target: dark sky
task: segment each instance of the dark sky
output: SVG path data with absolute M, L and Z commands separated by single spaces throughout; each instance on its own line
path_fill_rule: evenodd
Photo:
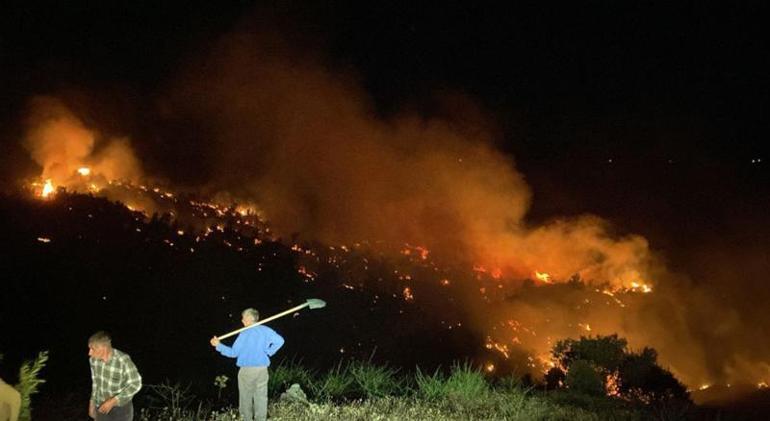
M 622 231 L 638 232 L 651 238 L 654 248 L 676 257 L 676 248 L 727 241 L 761 249 L 770 243 L 765 213 L 770 203 L 768 100 L 770 96 L 766 8 L 761 1 L 705 7 L 698 2 L 667 3 L 594 1 L 576 2 L 534 2 L 513 6 L 505 2 L 470 2 L 433 5 L 409 2 L 275 1 L 165 2 L 148 6 L 139 2 L 93 2 L 5 6 L 0 21 L 0 116 L 4 156 L 18 153 L 19 116 L 29 95 L 85 91 L 116 117 L 101 124 L 132 133 L 153 134 L 153 127 L 146 127 L 154 100 L 185 64 L 246 16 L 283 29 L 287 38 L 319 47 L 333 65 L 356 71 L 384 116 L 408 104 L 430 115 L 435 92 L 460 91 L 477 98 L 504 130 L 499 147 L 512 154 L 535 192 L 532 219 L 584 212 L 595 212 L 618 224 Z

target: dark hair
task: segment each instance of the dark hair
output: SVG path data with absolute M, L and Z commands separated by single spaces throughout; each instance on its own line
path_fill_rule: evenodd
M 98 331 L 89 337 L 88 344 L 103 344 L 111 346 L 111 338 L 110 334 L 104 331 Z

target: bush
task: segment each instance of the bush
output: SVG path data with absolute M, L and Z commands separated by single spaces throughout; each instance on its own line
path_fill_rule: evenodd
M 627 348 L 627 341 L 615 335 L 610 336 L 582 337 L 578 340 L 568 339 L 558 341 L 551 353 L 562 365 L 553 369 L 545 376 L 549 389 L 557 388 L 561 379 L 561 372 L 566 371 L 565 386 L 591 394 L 596 394 L 599 389 L 596 377 L 598 375 L 603 391 L 607 392 L 604 388 L 607 379 L 614 377 L 617 389 L 613 390 L 626 399 L 649 403 L 671 400 L 678 400 L 689 403 L 689 395 L 685 388 L 669 371 L 657 365 L 657 352 L 651 348 L 644 348 L 640 353 L 632 353 Z M 580 367 L 575 367 L 581 360 Z
M 654 349 L 646 348 L 641 353 L 628 355 L 621 366 L 619 372 L 621 380 L 620 385 L 620 392 L 625 396 L 649 403 L 671 400 L 689 401 L 689 395 L 685 387 L 669 371 L 664 369 L 657 364 L 657 354 Z
M 591 363 L 604 374 L 608 375 L 618 370 L 626 355 L 627 349 L 627 342 L 624 338 L 620 338 L 616 335 L 589 337 L 581 337 L 580 340 L 568 339 L 558 341 L 553 349 L 552 354 L 556 360 L 558 360 L 562 367 L 569 368 L 574 361 L 581 360 L 587 361 Z
M 19 373 L 19 383 L 14 387 L 21 394 L 21 407 L 19 417 L 19 421 L 27 421 L 31 419 L 31 396 L 38 392 L 39 386 L 46 382 L 40 376 L 40 372 L 45 366 L 48 359 L 48 351 L 43 351 L 39 353 L 34 361 L 25 361 L 20 368 Z
M 605 385 L 603 376 L 596 370 L 592 364 L 584 360 L 575 360 L 570 366 L 565 378 L 565 385 L 571 390 L 593 396 L 600 396 L 605 395 Z
M 169 417 L 164 419 L 177 419 L 173 417 L 181 417 L 196 397 L 190 392 L 191 385 L 182 386 L 180 383 L 172 384 L 167 380 L 163 383 L 155 385 L 146 385 L 145 389 L 148 393 L 147 398 L 149 402 L 149 408 L 152 410 L 159 410 Z

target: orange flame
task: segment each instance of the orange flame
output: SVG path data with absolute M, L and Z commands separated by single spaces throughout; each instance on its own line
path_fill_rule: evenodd
M 543 272 L 535 271 L 535 277 L 539 280 L 545 283 L 551 283 L 551 275 L 547 273 Z
M 47 198 L 52 195 L 55 191 L 55 189 L 51 179 L 46 179 L 45 183 L 41 192 L 41 197 L 43 198 Z

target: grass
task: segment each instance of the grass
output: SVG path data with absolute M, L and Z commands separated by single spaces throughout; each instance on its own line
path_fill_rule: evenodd
M 355 380 L 352 376 L 350 370 L 350 364 L 340 361 L 339 363 L 315 381 L 311 382 L 311 389 L 312 395 L 321 400 L 326 401 L 340 401 L 350 397 L 355 392 Z
M 284 360 L 275 365 L 270 367 L 268 385 L 269 396 L 274 398 L 278 396 L 293 384 L 299 384 L 302 389 L 306 391 L 311 389 L 316 377 L 316 373 L 302 366 L 300 361 L 293 360 Z
M 425 373 L 418 368 L 412 376 L 386 366 L 380 366 L 365 362 L 340 362 L 324 373 L 310 371 L 294 361 L 284 361 L 271 368 L 271 396 L 269 414 L 272 420 L 479 420 L 552 420 L 581 421 L 650 419 L 653 415 L 649 410 L 633 406 L 612 398 L 589 396 L 566 391 L 545 392 L 523 387 L 517 379 L 512 377 L 490 382 L 479 369 L 469 363 L 455 364 L 446 372 Z M 171 385 L 166 383 L 162 391 L 169 399 L 165 405 L 141 411 L 140 420 L 182 421 L 195 420 L 225 421 L 237 419 L 237 410 L 229 407 L 213 412 L 212 405 L 202 403 L 187 405 L 187 400 L 178 398 L 185 392 L 173 393 L 166 389 Z M 299 383 L 310 396 L 310 402 L 282 401 L 276 397 L 293 383 Z
M 387 396 L 403 394 L 403 380 L 398 377 L 398 370 L 385 366 L 379 366 L 367 363 L 359 362 L 354 362 L 349 367 L 349 372 L 353 379 L 359 393 L 366 398 L 379 398 Z

